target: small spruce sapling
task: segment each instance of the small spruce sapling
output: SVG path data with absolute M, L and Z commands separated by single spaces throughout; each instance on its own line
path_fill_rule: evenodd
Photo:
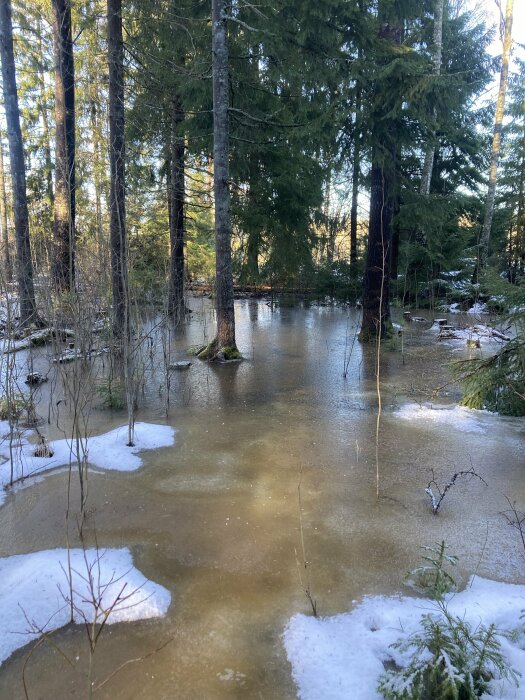
M 435 612 L 423 615 L 421 619 L 421 629 L 407 638 L 397 642 L 392 646 L 401 652 L 411 652 L 407 665 L 389 670 L 380 678 L 378 689 L 387 700 L 477 700 L 486 692 L 492 679 L 509 678 L 518 685 L 518 674 L 511 668 L 502 653 L 497 630 L 493 624 L 488 627 L 479 625 L 474 628 L 464 619 L 453 615 L 448 608 L 446 594 L 456 590 L 455 580 L 445 567 L 456 565 L 457 558 L 446 553 L 446 545 L 443 541 L 435 547 L 424 547 L 425 553 L 422 557 L 426 563 L 411 572 L 414 585 L 435 600 Z

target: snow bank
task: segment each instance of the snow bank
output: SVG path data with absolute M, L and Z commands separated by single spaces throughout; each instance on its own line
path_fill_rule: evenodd
M 427 424 L 450 426 L 462 432 L 473 433 L 486 433 L 486 428 L 482 421 L 481 417 L 488 412 L 457 406 L 431 405 L 407 404 L 394 411 L 394 416 L 402 420 L 422 422 Z
M 429 331 L 438 332 L 438 339 L 447 341 L 450 340 L 458 340 L 463 341 L 472 340 L 476 341 L 482 339 L 486 342 L 494 342 L 500 344 L 509 341 L 510 337 L 497 329 L 482 324 L 478 324 L 464 328 L 448 326 L 442 326 L 435 321 Z
M 145 578 L 141 572 L 134 567 L 130 551 L 126 548 L 101 550 L 91 549 L 73 549 L 69 551 L 70 563 L 69 568 L 67 549 L 56 549 L 9 557 L 0 559 L 0 664 L 17 649 L 38 638 L 43 634 L 69 624 L 72 599 L 74 620 L 76 624 L 95 620 L 103 622 L 109 609 L 108 624 L 165 616 L 172 597 L 167 589 Z M 71 569 L 71 586 L 68 573 Z
M 447 310 L 451 313 L 464 313 L 472 315 L 487 314 L 490 312 L 486 303 L 477 302 L 471 307 L 466 311 L 461 308 L 461 304 L 456 302 L 449 305 Z
M 102 435 L 90 437 L 83 441 L 82 448 L 86 452 L 88 464 L 101 469 L 121 471 L 133 471 L 138 469 L 144 464 L 138 453 L 145 451 L 173 445 L 175 440 L 175 430 L 170 426 L 145 423 L 136 423 L 134 433 L 134 445 L 128 448 L 128 425 L 122 426 Z M 69 438 L 48 443 L 49 450 L 53 455 L 48 457 L 38 456 L 34 454 L 39 445 L 29 442 L 26 436 L 22 436 L 12 447 L 13 459 L 11 459 L 7 435 L 9 431 L 8 423 L 4 421 L 0 423 L 0 505 L 3 501 L 2 487 L 10 484 L 12 467 L 14 481 L 69 465 L 76 462 L 75 445 Z
M 398 640 L 406 638 L 420 629 L 420 620 L 423 615 L 436 611 L 435 603 L 428 599 L 374 596 L 366 598 L 350 613 L 319 619 L 297 614 L 290 621 L 284 633 L 284 642 L 294 679 L 298 687 L 300 700 L 382 700 L 382 695 L 377 691 L 378 679 L 385 672 L 384 662 L 392 661 L 401 666 L 406 665 L 409 656 L 389 647 Z M 474 577 L 465 591 L 450 597 L 448 608 L 453 615 L 463 618 L 473 626 L 494 624 L 502 634 L 517 629 L 520 615 L 525 606 L 525 586 L 500 583 Z M 502 652 L 512 667 L 522 675 L 525 684 L 525 664 L 524 637 L 522 633 L 519 642 L 500 636 Z M 524 697 L 524 690 L 516 688 L 511 680 L 491 681 L 490 692 L 484 698 L 500 698 L 504 700 L 516 700 Z
M 468 309 L 467 313 L 470 314 L 476 315 L 477 314 L 485 314 L 489 313 L 489 310 L 486 303 L 484 303 L 476 302 L 472 307 Z

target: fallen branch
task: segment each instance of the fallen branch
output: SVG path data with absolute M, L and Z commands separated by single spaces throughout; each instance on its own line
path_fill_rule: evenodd
M 508 496 L 505 497 L 509 505 L 509 510 L 503 512 L 502 514 L 506 519 L 509 525 L 517 530 L 520 536 L 524 551 L 525 553 L 525 513 L 518 511 L 515 502 L 512 502 Z
M 435 478 L 434 471 L 432 468 L 432 478 L 425 489 L 425 491 L 431 500 L 432 510 L 436 515 L 448 491 L 456 482 L 459 477 L 476 477 L 487 486 L 485 479 L 475 472 L 473 466 L 468 470 L 464 470 L 454 473 L 448 483 L 441 489 Z M 437 491 L 437 496 L 434 492 L 433 488 Z

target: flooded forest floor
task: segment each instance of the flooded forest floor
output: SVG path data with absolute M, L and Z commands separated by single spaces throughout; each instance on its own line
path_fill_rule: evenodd
M 205 363 L 188 356 L 187 348 L 213 338 L 213 312 L 207 299 L 193 298 L 191 318 L 183 328 L 161 331 L 156 318 L 147 319 L 136 420 L 175 428 L 175 444 L 141 453 L 142 467 L 131 472 L 89 469 L 85 532 L 88 547 L 128 548 L 141 574 L 171 592 L 171 603 L 164 617 L 105 627 L 95 650 L 92 676 L 97 698 L 209 700 L 240 698 L 291 700 L 298 695 L 281 637 L 292 614 L 312 612 L 306 588 L 322 616 L 348 611 L 363 595 L 408 594 L 404 576 L 419 563 L 420 547 L 445 540 L 451 552 L 459 556 L 458 577 L 463 585 L 472 574 L 509 583 L 525 582 L 525 563 L 519 537 L 502 515 L 508 498 L 525 508 L 524 421 L 456 408 L 461 389 L 451 382 L 450 363 L 491 351 L 490 343 L 468 350 L 464 341 L 439 341 L 429 322 L 413 323 L 381 351 L 380 378 L 382 413 L 376 447 L 377 414 L 376 349 L 357 342 L 359 310 L 338 307 L 269 305 L 263 300 L 236 301 L 237 339 L 243 362 L 226 364 Z M 28 656 L 29 647 L 20 648 L 0 667 L 0 697 L 16 700 L 27 697 L 33 699 L 88 697 L 86 681 L 89 642 L 83 625 L 62 627 Z M 8 492 L 0 511 L 0 557 L 65 547 L 69 472 L 63 468 Z M 57 371 L 50 345 L 16 353 L 22 371 L 40 371 L 50 379 L 35 390 L 35 409 L 42 420 L 38 429 L 50 441 L 67 437 L 71 418 L 62 383 L 79 368 L 74 362 Z M 103 408 L 108 358 L 102 355 L 90 361 L 93 396 L 87 412 L 89 435 L 97 436 L 127 423 L 126 408 Z M 437 516 L 424 489 L 432 478 L 444 485 L 455 472 L 473 468 L 485 480 L 464 480 L 451 489 Z M 78 504 L 78 486 L 73 477 L 70 496 L 70 513 Z M 190 360 L 190 367 L 168 371 L 167 364 Z M 69 530 L 72 546 L 79 544 L 71 516 Z

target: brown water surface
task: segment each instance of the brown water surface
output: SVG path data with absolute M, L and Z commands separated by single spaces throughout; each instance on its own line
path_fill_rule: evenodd
M 464 433 L 453 427 L 396 420 L 394 409 L 408 401 L 429 399 L 431 390 L 449 382 L 448 363 L 466 356 L 466 350 L 438 344 L 426 325 L 408 327 L 402 346 L 383 352 L 381 371 L 383 410 L 379 436 L 379 498 L 376 493 L 376 411 L 375 352 L 354 341 L 359 313 L 335 307 L 270 307 L 263 302 L 243 300 L 236 303 L 238 339 L 244 362 L 219 366 L 194 361 L 189 370 L 172 373 L 168 417 L 161 347 L 151 318 L 152 345 L 143 367 L 145 382 L 136 419 L 173 425 L 177 431 L 175 446 L 143 454 L 144 467 L 135 473 L 91 472 L 86 534 L 90 544 L 95 530 L 99 547 L 129 547 L 139 570 L 171 591 L 172 602 L 166 619 L 115 625 L 105 630 L 95 654 L 95 685 L 109 678 L 94 698 L 170 700 L 293 699 L 297 695 L 280 636 L 293 613 L 311 611 L 303 587 L 308 586 L 322 616 L 347 611 L 361 595 L 404 592 L 404 574 L 418 563 L 419 547 L 444 539 L 460 558 L 459 576 L 464 582 L 471 573 L 513 582 L 524 582 L 525 564 L 518 538 L 502 517 L 506 495 L 525 505 L 524 421 L 481 415 L 484 433 Z M 30 699 L 88 698 L 85 676 L 88 656 L 85 630 L 74 626 L 53 634 L 53 645 L 43 644 L 27 659 L 30 647 L 19 650 L 0 668 L 0 698 L 25 698 L 22 682 L 23 666 Z M 0 557 L 64 546 L 67 473 L 53 474 L 10 495 L 0 510 Z M 206 301 L 193 299 L 193 320 L 170 335 L 170 360 L 185 359 L 185 348 L 213 334 L 213 316 Z M 433 468 L 438 481 L 445 482 L 453 472 L 472 467 L 487 481 L 461 482 L 450 492 L 438 516 L 432 516 L 424 490 Z M 99 410 L 94 399 L 88 430 L 97 435 L 127 421 L 125 411 Z M 60 392 L 60 382 L 43 385 L 38 410 L 43 417 Z M 39 428 L 52 440 L 69 428 L 64 411 L 57 422 L 54 407 L 52 424 Z M 438 400 L 449 403 L 459 397 L 456 386 L 442 388 Z M 46 350 L 34 355 L 34 366 L 46 368 Z M 79 501 L 75 485 L 71 502 Z M 347 378 L 342 375 L 349 356 Z M 72 661 L 71 668 L 58 649 Z

